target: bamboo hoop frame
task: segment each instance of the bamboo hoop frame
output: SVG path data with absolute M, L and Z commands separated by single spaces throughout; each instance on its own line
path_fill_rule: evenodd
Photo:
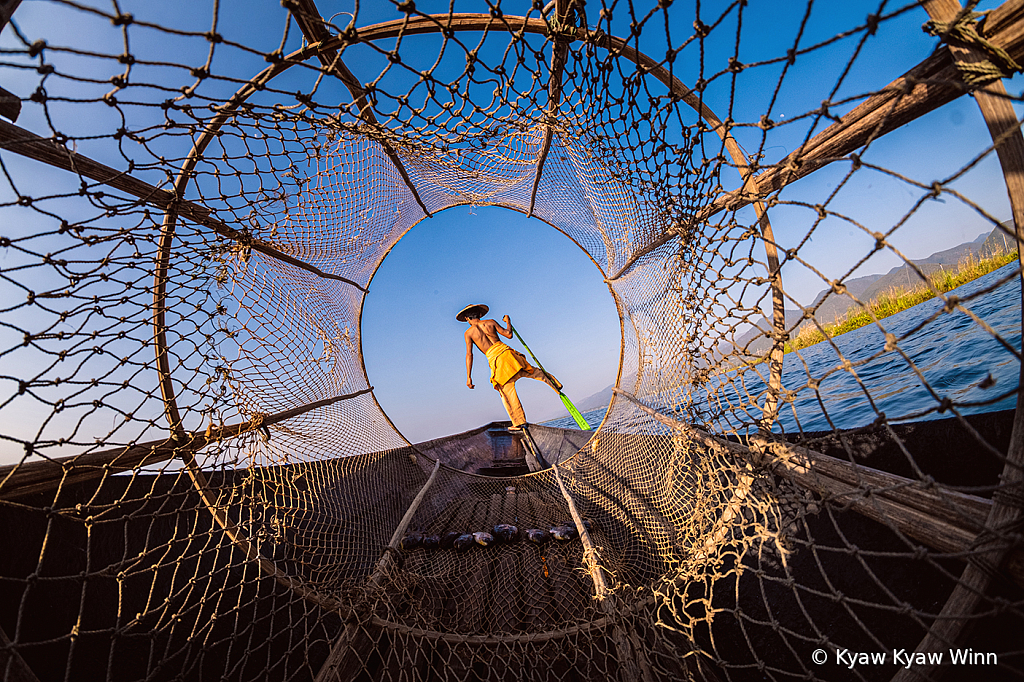
M 154 274 L 153 320 L 159 382 L 172 437 L 182 438 L 180 416 L 173 388 L 165 329 L 165 297 L 177 210 L 195 166 L 207 147 L 233 112 L 257 90 L 292 66 L 328 50 L 343 49 L 350 39 L 338 37 L 316 43 L 294 53 L 261 71 L 224 104 L 194 144 L 174 183 L 174 201 L 168 203 L 161 231 L 157 264 Z M 455 30 L 473 30 L 480 27 L 481 20 L 487 26 L 494 20 L 488 15 L 474 14 L 470 15 L 439 15 L 428 17 L 429 21 L 402 20 L 380 24 L 355 31 L 355 37 L 350 41 L 379 39 L 396 30 L 412 34 L 442 30 L 446 27 Z M 186 469 L 214 517 L 238 546 L 248 555 L 252 552 L 249 543 L 218 508 L 207 481 L 191 453 L 183 453 Z M 509 17 L 502 20 L 517 23 L 527 32 L 547 34 L 549 29 L 545 21 L 520 17 Z M 670 81 L 691 94 L 680 96 L 706 119 L 719 121 L 705 105 L 692 97 L 692 93 L 674 78 Z M 625 41 L 604 37 L 609 43 L 617 46 L 622 54 L 641 66 L 643 59 L 650 63 L 651 59 L 630 48 Z M 772 363 L 771 393 L 776 395 L 781 385 L 781 345 L 777 344 L 779 361 Z M 769 223 L 762 210 L 759 214 L 770 264 L 774 244 Z M 742 151 L 726 130 L 719 133 L 732 155 L 746 162 Z M 772 299 L 781 301 L 781 278 L 777 275 L 778 294 Z M 651 71 L 662 72 L 664 68 L 656 65 Z M 770 397 L 765 406 L 767 411 L 772 404 Z M 332 60 L 332 67 L 340 61 L 340 53 L 337 60 Z M 589 36 L 585 29 L 577 29 L 577 37 L 580 31 Z M 773 270 L 778 273 L 777 256 Z M 273 566 L 271 572 L 275 576 L 279 571 Z

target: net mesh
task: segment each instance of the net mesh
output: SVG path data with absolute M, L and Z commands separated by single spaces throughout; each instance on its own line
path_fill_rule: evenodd
M 936 3 L 857 6 L 611 2 L 489 3 L 476 15 L 402 2 L 379 24 L 344 11 L 325 21 L 310 0 L 292 0 L 281 7 L 109 5 L 50 0 L 21 5 L 2 33 L 3 94 L 0 127 L 0 515 L 0 662 L 6 680 L 343 680 L 972 679 L 1024 678 L 1021 433 L 1016 428 L 1021 338 L 1019 229 L 1024 210 L 1016 97 L 1000 85 L 1024 59 L 1017 3 L 978 16 Z M 389 249 L 420 220 L 457 205 L 496 205 L 538 217 L 573 240 L 599 265 L 623 320 L 618 388 L 602 427 L 553 467 L 524 476 L 479 476 L 454 463 L 459 441 L 413 447 L 376 403 L 362 359 L 359 322 L 367 286 Z M 960 221 L 991 233 L 975 250 L 994 270 L 951 291 L 948 263 L 912 259 L 905 244 L 928 240 L 929 226 Z M 404 530 L 440 536 L 488 529 L 502 522 L 525 528 L 572 527 L 582 537 L 539 545 L 523 541 L 466 550 L 399 546 Z M 892 317 L 862 274 L 881 262 L 932 298 Z M 830 323 L 861 314 L 868 324 L 849 334 Z M 542 445 L 557 430 L 534 431 Z

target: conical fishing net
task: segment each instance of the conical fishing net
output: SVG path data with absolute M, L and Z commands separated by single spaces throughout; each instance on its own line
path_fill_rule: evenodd
M 0 662 L 5 680 L 697 680 L 1019 679 L 1024 676 L 1024 550 L 1021 527 L 1024 434 L 1018 402 L 1021 335 L 1019 242 L 1024 226 L 1024 150 L 1015 73 L 1024 62 L 1024 8 L 1014 0 L 979 14 L 950 1 L 864 4 L 607 0 L 462 4 L 414 3 L 148 3 L 3 0 L 0 85 L 0 535 Z M 524 476 L 481 476 L 455 456 L 461 437 L 414 447 L 379 407 L 363 363 L 359 321 L 368 286 L 387 252 L 418 222 L 461 204 L 502 206 L 548 222 L 595 261 L 622 318 L 622 354 L 613 402 L 601 426 L 569 449 L 560 429 L 534 427 L 533 441 L 552 466 Z M 920 259 L 951 224 L 986 236 L 970 248 L 993 272 L 959 285 L 948 261 Z M 526 530 L 560 528 L 566 539 L 449 547 L 447 534 L 486 531 L 501 523 Z M 881 267 L 925 300 L 893 316 L 879 307 Z M 868 323 L 853 331 L 832 325 L 860 314 Z

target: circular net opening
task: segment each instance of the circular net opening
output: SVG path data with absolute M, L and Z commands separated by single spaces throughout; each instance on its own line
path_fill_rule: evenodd
M 1021 138 L 1011 78 L 1024 60 L 1015 5 L 980 15 L 932 5 L 828 8 L 728 5 L 555 2 L 463 14 L 405 4 L 324 18 L 310 0 L 291 0 L 278 9 L 211 6 L 206 13 L 59 2 L 24 3 L 3 30 L 2 171 L 0 501 L 6 552 L 0 560 L 0 647 L 6 679 L 622 679 L 859 679 L 1022 674 L 1021 441 L 1017 425 L 1020 361 Z M 477 476 L 468 466 L 514 441 L 487 427 L 423 445 L 409 444 L 377 403 L 363 362 L 359 324 L 368 284 L 387 253 L 412 226 L 447 207 L 500 206 L 546 221 L 578 244 L 597 265 L 620 311 L 623 347 L 613 404 L 595 433 L 539 427 L 514 442 L 545 465 L 525 476 Z M 497 532 L 498 524 L 556 532 L 565 539 L 442 546 L 447 533 Z
M 621 327 L 616 304 L 593 261 L 565 236 L 540 221 L 502 208 L 468 206 L 452 208 L 418 224 L 395 245 L 373 277 L 359 323 L 364 361 L 376 399 L 403 436 L 417 444 L 480 427 L 492 421 L 510 421 L 499 392 L 492 389 L 488 359 L 476 350 L 471 372 L 475 390 L 468 390 L 464 335 L 469 326 L 454 316 L 471 301 L 485 302 L 490 308 L 485 317 L 501 324 L 506 313 L 538 359 L 532 358 L 515 337 L 500 340 L 520 350 L 532 365 L 539 361 L 564 384 L 564 391 L 594 428 L 601 423 L 619 368 Z M 576 424 L 552 388 L 540 380 L 515 383 L 528 422 L 575 428 Z M 423 267 L 428 263 L 443 263 L 443 268 Z M 445 464 L 462 468 L 448 458 Z

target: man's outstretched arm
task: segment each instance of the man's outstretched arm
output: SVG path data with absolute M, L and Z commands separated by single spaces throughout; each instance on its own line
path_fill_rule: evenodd
M 495 322 L 495 329 L 500 335 L 510 339 L 513 337 L 511 323 L 510 318 L 507 314 L 503 317 L 503 321 L 505 324 L 505 328 L 500 327 Z
M 473 363 L 473 344 L 467 333 L 465 337 L 466 345 L 466 358 L 467 380 L 467 387 L 474 390 L 474 386 L 472 382 L 471 375 Z

